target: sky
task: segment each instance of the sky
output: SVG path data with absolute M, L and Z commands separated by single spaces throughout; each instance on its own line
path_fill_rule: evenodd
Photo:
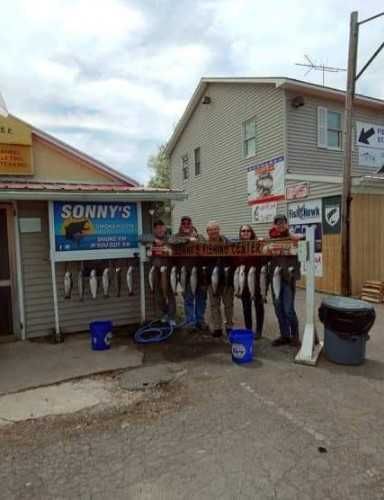
M 143 183 L 149 180 L 148 159 L 171 135 L 201 77 L 218 76 L 286 76 L 321 84 L 322 73 L 313 71 L 305 76 L 306 69 L 295 65 L 307 55 L 316 63 L 345 68 L 347 63 L 349 20 L 350 12 L 358 9 L 360 21 L 384 10 L 382 0 L 271 0 L 267 2 L 251 0 L 13 0 L 2 3 L 0 21 L 0 90 L 11 113 Z M 359 42 L 359 64 L 360 68 L 384 39 L 384 17 L 361 26 Z M 358 82 L 357 92 L 384 99 L 384 50 Z M 326 85 L 345 89 L 346 72 L 326 74 Z

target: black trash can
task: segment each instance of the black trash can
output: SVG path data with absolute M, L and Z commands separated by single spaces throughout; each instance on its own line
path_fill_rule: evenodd
M 374 323 L 376 315 L 374 307 L 370 304 L 363 301 L 345 297 L 328 297 L 322 301 L 319 311 L 319 316 L 320 320 L 324 325 L 324 351 L 328 359 L 336 363 L 350 365 L 358 365 L 363 363 L 365 359 L 366 343 L 369 337 L 368 333 Z

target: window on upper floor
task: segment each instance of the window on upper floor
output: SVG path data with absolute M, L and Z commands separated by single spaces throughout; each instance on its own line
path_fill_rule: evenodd
M 318 107 L 318 147 L 334 150 L 342 150 L 343 134 L 343 116 L 341 112 L 333 111 L 323 107 Z
M 184 154 L 182 157 L 182 177 L 184 181 L 188 179 L 189 177 L 189 163 L 188 154 Z
M 195 176 L 199 176 L 201 173 L 201 152 L 200 147 L 194 149 L 194 162 L 195 172 Z
M 256 122 L 255 118 L 253 118 L 244 122 L 243 123 L 243 154 L 244 158 L 248 158 L 254 156 L 256 153 Z

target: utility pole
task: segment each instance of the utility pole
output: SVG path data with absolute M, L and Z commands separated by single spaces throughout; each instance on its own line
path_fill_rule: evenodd
M 352 118 L 355 89 L 356 82 L 384 47 L 384 41 L 378 48 L 356 76 L 359 27 L 361 25 L 378 18 L 384 15 L 384 11 L 358 23 L 358 11 L 353 11 L 350 17 L 350 29 L 347 76 L 347 89 L 345 97 L 344 130 L 343 180 L 342 201 L 342 246 L 341 279 L 342 293 L 347 296 L 351 294 L 350 237 L 350 231 L 351 187 L 352 155 Z

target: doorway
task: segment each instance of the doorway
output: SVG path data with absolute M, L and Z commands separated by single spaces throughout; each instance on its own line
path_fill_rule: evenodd
M 11 259 L 10 258 L 10 243 L 9 208 L 5 206 L 0 206 L 0 337 L 8 336 L 13 334 L 13 318 L 12 295 Z

